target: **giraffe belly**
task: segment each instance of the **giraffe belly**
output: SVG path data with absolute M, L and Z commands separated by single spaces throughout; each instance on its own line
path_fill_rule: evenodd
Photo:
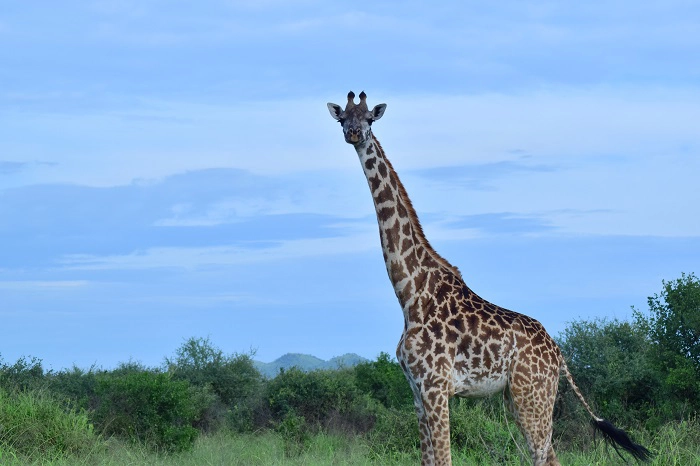
M 465 397 L 479 397 L 488 396 L 501 391 L 506 387 L 508 379 L 506 371 L 488 372 L 476 370 L 465 373 L 455 369 L 453 375 L 454 392 L 456 396 Z

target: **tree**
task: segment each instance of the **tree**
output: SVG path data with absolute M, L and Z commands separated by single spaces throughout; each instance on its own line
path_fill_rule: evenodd
M 165 358 L 165 363 L 176 378 L 188 380 L 194 386 L 209 387 L 217 394 L 222 402 L 229 407 L 245 403 L 252 397 L 259 393 L 262 385 L 262 376 L 253 364 L 252 356 L 248 354 L 240 354 L 226 355 L 218 348 L 213 345 L 208 338 L 190 338 L 178 348 L 174 359 Z
M 638 322 L 647 327 L 651 339 L 665 352 L 680 356 L 689 360 L 696 370 L 700 370 L 700 282 L 694 274 L 682 274 L 681 278 L 668 282 L 662 281 L 663 289 L 660 295 L 656 294 L 648 298 L 649 314 L 647 318 L 640 312 L 635 310 L 635 316 Z
M 651 347 L 644 328 L 634 323 L 616 320 L 598 319 L 591 321 L 575 321 L 569 324 L 560 338 L 560 347 L 567 361 L 568 366 L 577 384 L 588 400 L 592 402 L 602 416 L 624 423 L 633 422 L 643 417 L 655 403 L 660 388 L 659 375 L 650 360 Z M 578 400 L 571 398 L 562 406 L 566 411 L 579 409 Z M 567 385 L 562 387 L 565 394 L 568 389 Z
M 404 374 L 398 362 L 397 362 L 386 353 L 382 351 L 375 361 L 370 361 L 356 365 L 354 369 L 356 380 L 356 384 L 361 391 L 368 394 L 388 408 L 399 408 L 408 407 L 412 409 L 413 405 L 413 397 L 412 392 Z
M 199 410 L 198 419 L 195 425 L 201 430 L 210 431 L 218 429 L 226 422 L 236 431 L 247 431 L 253 428 L 255 413 L 262 400 L 263 377 L 253 364 L 252 354 L 239 354 L 225 355 L 222 350 L 214 346 L 208 338 L 189 338 L 176 351 L 175 358 L 165 358 L 165 366 L 175 379 L 188 381 L 197 392 L 196 397 Z
M 664 384 L 667 391 L 667 396 L 681 404 L 690 404 L 691 409 L 700 408 L 700 282 L 694 274 L 682 274 L 681 278 L 671 281 L 662 281 L 663 288 L 660 294 L 655 294 L 648 298 L 649 312 L 645 314 L 635 309 L 634 314 L 638 325 L 645 329 L 654 348 L 653 354 L 656 366 L 665 374 Z
M 23 391 L 41 388 L 46 382 L 46 376 L 51 374 L 44 373 L 41 359 L 20 357 L 13 365 L 6 365 L 0 358 L 0 386 L 12 391 Z

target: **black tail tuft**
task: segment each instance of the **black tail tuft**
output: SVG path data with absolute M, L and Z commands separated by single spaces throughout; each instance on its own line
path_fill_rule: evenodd
M 636 459 L 642 461 L 647 461 L 651 459 L 652 453 L 647 449 L 641 445 L 634 443 L 625 431 L 614 426 L 613 424 L 606 420 L 593 420 L 592 423 L 595 429 L 600 432 L 607 443 L 613 446 L 618 454 L 619 455 L 618 445 L 630 454 Z

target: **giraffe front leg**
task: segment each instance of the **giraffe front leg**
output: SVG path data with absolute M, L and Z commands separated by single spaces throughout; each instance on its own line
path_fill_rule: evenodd
M 433 445 L 431 436 L 431 432 L 426 413 L 421 401 L 419 402 L 415 402 L 416 413 L 418 418 L 418 423 L 420 440 L 421 456 L 421 466 L 435 466 L 435 458 Z
M 436 387 L 432 390 L 427 392 L 427 406 L 427 422 L 430 433 L 435 461 L 436 466 L 451 466 L 450 428 L 449 415 L 449 396 L 447 391 Z
M 421 466 L 431 466 L 435 465 L 434 456 L 434 451 L 431 438 L 429 425 L 420 390 L 414 383 L 410 383 L 413 393 L 415 410 L 418 420 L 421 454 Z
M 410 366 L 406 361 L 412 359 L 405 354 L 404 340 L 405 336 L 402 336 L 397 349 L 397 356 L 414 396 L 414 405 L 418 419 L 421 450 L 421 466 L 451 466 L 449 408 L 449 383 L 444 378 L 430 374 L 423 379 L 423 374 L 415 374 L 411 371 Z
M 436 386 L 426 389 L 414 389 L 414 398 L 418 419 L 421 444 L 422 466 L 451 466 L 450 432 L 449 413 L 449 398 L 448 393 L 442 386 Z

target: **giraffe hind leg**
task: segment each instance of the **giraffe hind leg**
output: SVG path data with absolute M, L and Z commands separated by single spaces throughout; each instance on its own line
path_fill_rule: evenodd
M 540 374 L 537 381 L 524 382 L 529 378 L 521 377 L 512 377 L 513 382 L 517 381 L 521 383 L 511 383 L 508 388 L 507 405 L 513 414 L 517 424 L 526 440 L 533 462 L 535 466 L 556 466 L 560 465 L 552 444 L 552 418 L 557 388 L 557 377 L 544 377 Z

